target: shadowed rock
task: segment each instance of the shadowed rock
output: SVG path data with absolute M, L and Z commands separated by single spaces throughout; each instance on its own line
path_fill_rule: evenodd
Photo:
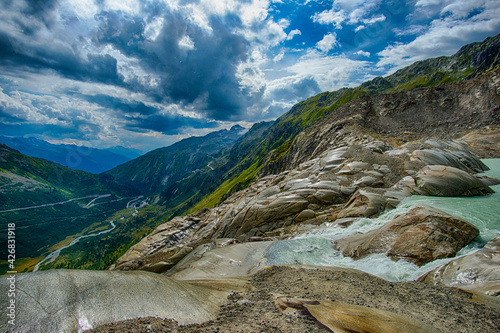
M 384 253 L 394 260 L 402 259 L 410 261 L 420 266 L 440 258 L 452 257 L 464 246 L 471 242 L 479 233 L 478 229 L 466 221 L 447 214 L 434 208 L 424 205 L 415 207 L 408 212 L 387 223 L 378 229 L 344 238 L 334 242 L 334 247 L 343 253 L 343 255 L 358 259 L 372 253 Z

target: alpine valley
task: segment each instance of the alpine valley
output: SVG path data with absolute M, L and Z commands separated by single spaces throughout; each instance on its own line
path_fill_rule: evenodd
M 500 35 L 462 47 L 455 55 L 419 61 L 386 77 L 378 77 L 357 87 L 325 92 L 298 103 L 275 121 L 256 123 L 249 129 L 237 126 L 200 137 L 192 137 L 145 154 L 99 174 L 72 169 L 44 159 L 28 156 L 4 144 L 0 144 L 0 217 L 2 233 L 7 232 L 7 224 L 16 222 L 17 266 L 16 287 L 19 291 L 17 325 L 8 332 L 49 331 L 150 332 L 498 332 L 500 325 L 500 69 Z M 1 258 L 7 258 L 7 241 L 1 238 Z M 3 260 L 2 273 L 9 271 L 8 261 Z M 0 299 L 0 306 L 7 307 L 7 298 Z M 1 279 L 0 286 L 7 288 L 7 279 Z

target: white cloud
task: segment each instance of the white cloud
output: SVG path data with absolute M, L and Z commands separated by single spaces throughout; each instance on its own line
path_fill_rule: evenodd
M 369 52 L 360 50 L 356 52 L 353 54 L 362 56 L 367 57 L 368 57 L 372 54 Z
M 104 3 L 104 9 L 109 10 L 117 11 L 121 11 L 130 14 L 136 14 L 140 12 L 140 3 L 136 0 L 106 0 Z
M 287 37 L 286 39 L 288 40 L 292 40 L 296 35 L 300 35 L 302 34 L 300 30 L 296 29 L 295 29 L 291 31 L 290 32 Z
M 284 50 L 281 50 L 281 52 L 273 58 L 273 62 L 277 62 L 281 61 L 284 57 L 285 53 Z
M 284 29 L 285 29 L 290 25 L 290 21 L 288 19 L 282 18 L 278 21 L 278 24 Z
M 262 53 L 258 50 L 254 50 L 246 62 L 240 64 L 237 69 L 236 77 L 238 78 L 240 89 L 246 89 L 249 95 L 254 94 L 261 92 L 266 86 L 266 81 L 265 76 L 261 68 L 266 61 L 266 60 Z
M 373 17 L 364 19 L 363 18 L 363 23 L 368 24 L 373 24 L 378 22 L 382 22 L 386 20 L 386 18 L 384 14 Z
M 394 44 L 387 47 L 382 51 L 377 54 L 382 58 L 377 65 L 380 66 L 388 66 L 393 68 L 393 70 L 409 65 L 413 62 L 429 58 L 445 55 L 450 55 L 456 52 L 462 46 L 468 43 L 475 41 L 481 36 L 496 35 L 500 29 L 500 4 L 497 0 L 474 3 L 475 7 L 467 7 L 470 12 L 476 9 L 484 8 L 482 12 L 466 20 L 458 19 L 462 14 L 456 16 L 449 16 L 442 18 L 435 19 L 425 33 L 418 36 L 411 42 L 406 44 Z
M 144 29 L 144 33 L 143 34 L 145 38 L 152 41 L 156 40 L 156 39 L 159 35 L 163 26 L 164 21 L 164 17 L 157 17 L 149 23 L 148 23 Z
M 418 35 L 423 34 L 427 28 L 426 26 L 418 25 L 410 25 L 412 26 L 401 28 L 394 28 L 393 30 L 397 36 L 401 36 Z
M 341 10 L 337 11 L 333 9 L 331 10 L 327 10 L 320 13 L 316 13 L 312 18 L 313 22 L 316 22 L 322 24 L 333 24 L 337 29 L 341 29 L 342 26 L 341 26 L 343 22 L 347 19 L 347 15 L 344 10 Z
M 357 27 L 356 31 L 363 29 L 366 25 L 370 25 L 379 22 L 385 21 L 386 17 L 381 14 L 376 16 L 372 16 L 375 8 L 379 5 L 380 0 L 370 0 L 366 1 L 362 0 L 335 0 L 332 6 L 332 9 L 323 11 L 312 16 L 313 21 L 322 24 L 333 24 L 336 29 L 341 29 L 343 24 L 355 25 L 360 23 L 364 24 Z
M 70 12 L 82 19 L 88 20 L 89 19 L 93 19 L 95 15 L 100 11 L 98 7 L 93 0 L 67 0 L 60 3 L 60 8 L 64 12 Z
M 336 47 L 340 47 L 340 43 L 337 40 L 337 36 L 334 32 L 329 34 L 325 35 L 323 39 L 316 44 L 316 47 L 323 52 L 327 53 L 327 52 Z
M 302 57 L 293 65 L 288 68 L 288 71 L 301 78 L 308 77 L 312 77 L 318 84 L 322 91 L 331 91 L 339 89 L 346 86 L 354 86 L 358 85 L 366 80 L 366 68 L 369 64 L 368 62 L 352 60 L 344 56 L 326 56 L 315 51 L 310 51 Z
M 186 50 L 193 50 L 195 49 L 195 45 L 192 39 L 187 35 L 183 36 L 178 42 L 179 48 Z

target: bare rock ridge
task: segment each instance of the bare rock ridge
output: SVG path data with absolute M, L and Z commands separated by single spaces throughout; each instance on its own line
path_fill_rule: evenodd
M 455 259 L 446 264 L 431 271 L 419 278 L 419 281 L 430 284 L 464 289 L 474 291 L 483 292 L 492 296 L 500 296 L 500 261 L 500 235 L 489 242 L 479 251 L 469 255 Z

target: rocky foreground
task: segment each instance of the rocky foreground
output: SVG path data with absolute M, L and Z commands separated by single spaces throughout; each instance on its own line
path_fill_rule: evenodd
M 457 289 L 435 287 L 417 282 L 393 283 L 359 271 L 346 269 L 318 267 L 280 266 L 267 269 L 258 273 L 251 279 L 247 289 L 231 293 L 215 319 L 198 325 L 179 326 L 176 322 L 153 317 L 124 321 L 102 326 L 90 332 L 332 332 L 494 332 L 498 332 L 500 321 L 499 300 L 470 293 Z M 387 313 L 378 310 L 386 311 L 394 316 L 387 319 Z

